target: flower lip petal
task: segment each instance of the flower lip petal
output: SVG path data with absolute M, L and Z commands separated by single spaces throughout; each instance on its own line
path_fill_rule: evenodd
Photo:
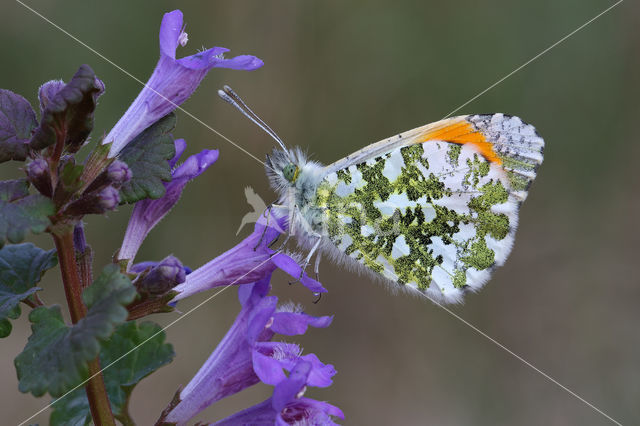
M 303 271 L 301 266 L 292 258 L 282 253 L 278 253 L 272 257 L 273 263 L 288 274 L 294 278 L 299 279 L 302 284 L 314 293 L 324 293 L 328 291 L 317 281 L 311 278 Z
M 332 364 L 323 364 L 315 354 L 311 353 L 300 357 L 300 358 L 310 363 L 312 367 L 308 376 L 307 385 L 315 387 L 328 387 L 333 383 L 332 378 L 337 372 Z
M 338 418 L 344 419 L 345 417 L 343 412 L 337 407 L 333 405 L 326 402 L 314 400 L 306 397 L 301 397 L 298 403 L 306 405 L 313 410 L 321 411 L 331 416 L 340 417 Z
M 309 325 L 316 328 L 324 328 L 329 326 L 333 320 L 333 316 L 328 316 L 314 317 L 304 313 L 284 312 L 276 312 L 273 317 L 274 319 L 273 323 L 271 327 L 273 331 L 279 334 L 291 336 L 294 335 L 301 335 L 305 333 Z
M 169 162 L 170 167 L 173 169 L 179 159 L 186 149 L 187 144 L 185 140 L 181 138 L 182 139 L 178 139 L 174 140 L 175 150 L 176 154 L 175 155 Z
M 183 179 L 185 178 L 190 180 L 198 176 L 210 166 L 217 161 L 219 154 L 219 150 L 204 150 L 199 153 L 191 156 L 183 163 L 176 168 L 172 173 L 172 179 Z
M 277 297 L 273 296 L 268 296 L 260 300 L 252 311 L 249 317 L 246 337 L 248 344 L 253 344 L 264 330 L 267 323 L 273 314 L 277 304 Z
M 274 386 L 287 378 L 280 363 L 269 356 L 256 350 L 253 350 L 252 355 L 253 369 L 255 373 L 263 383 Z
M 223 54 L 229 51 L 229 49 L 221 47 L 214 47 L 206 50 L 197 52 L 194 54 L 175 60 L 178 65 L 191 70 L 204 70 L 215 67 L 220 67 L 219 63 L 224 63 L 228 59 L 223 59 Z
M 284 409 L 286 405 L 295 400 L 300 392 L 305 386 L 312 367 L 310 362 L 305 361 L 299 361 L 290 373 L 289 377 L 278 384 L 275 387 L 272 399 L 273 408 L 278 412 L 280 412 Z
M 175 10 L 164 14 L 161 25 L 159 36 L 161 54 L 165 55 L 175 60 L 175 54 L 178 44 L 179 37 L 183 27 L 183 13 L 179 10 Z

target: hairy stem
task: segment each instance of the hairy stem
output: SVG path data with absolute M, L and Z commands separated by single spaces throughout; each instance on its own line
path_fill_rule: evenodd
M 86 315 L 87 310 L 81 296 L 82 288 L 79 273 L 76 262 L 73 240 L 73 227 L 65 227 L 53 235 L 58 255 L 66 297 L 72 321 L 75 324 Z M 89 362 L 89 380 L 85 387 L 93 420 L 96 425 L 116 425 L 114 420 L 100 367 L 99 357 Z

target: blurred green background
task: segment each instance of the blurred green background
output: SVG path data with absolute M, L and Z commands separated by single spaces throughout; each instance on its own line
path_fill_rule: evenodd
M 158 56 L 157 34 L 163 13 L 179 7 L 184 11 L 190 42 L 181 54 L 216 45 L 231 48 L 233 54 L 251 53 L 264 59 L 265 67 L 251 73 L 214 69 L 184 108 L 261 159 L 272 147 L 272 141 L 214 94 L 225 83 L 234 87 L 289 145 L 300 145 L 326 164 L 370 143 L 440 118 L 612 4 L 606 0 L 516 2 L 501 0 L 406 1 L 200 1 L 110 2 L 25 0 L 29 5 L 143 81 L 151 74 Z M 546 141 L 545 162 L 521 212 L 519 232 L 510 258 L 482 292 L 450 309 L 625 425 L 640 421 L 640 334 L 638 330 L 640 291 L 638 272 L 640 200 L 638 120 L 640 109 L 638 2 L 627 1 L 461 110 L 458 114 L 500 112 L 518 115 L 535 125 Z M 321 281 L 329 291 L 316 306 L 309 292 L 288 284 L 284 274 L 273 277 L 276 295 L 304 303 L 311 314 L 336 314 L 333 326 L 293 339 L 338 369 L 333 387 L 309 390 L 306 396 L 327 400 L 344 409 L 348 425 L 525 425 L 610 424 L 608 420 L 437 306 L 416 298 L 392 295 L 384 288 L 327 262 L 321 265 Z M 250 229 L 235 237 L 240 218 L 249 210 L 242 189 L 251 185 L 266 201 L 274 198 L 259 164 L 181 112 L 175 136 L 187 139 L 189 155 L 206 148 L 220 148 L 220 160 L 186 189 L 181 202 L 147 239 L 137 259 L 161 259 L 171 252 L 194 269 L 238 242 Z M 69 79 L 81 63 L 90 64 L 108 88 L 97 109 L 96 136 L 109 130 L 141 89 L 138 83 L 14 1 L 4 0 L 0 17 L 0 86 L 22 94 L 36 106 L 38 85 L 52 78 Z M 132 415 L 141 426 L 154 422 L 180 384 L 185 385 L 211 352 L 239 311 L 235 289 L 229 289 L 169 329 L 167 339 L 175 345 L 177 359 L 140 384 L 133 394 Z M 0 342 L 0 398 L 3 424 L 16 424 L 51 401 L 18 393 L 13 359 L 24 347 L 29 332 L 26 316 L 14 322 L 14 334 Z M 86 234 L 96 252 L 95 268 L 103 267 L 120 244 L 131 208 L 125 207 L 107 217 L 90 217 Z M 207 410 L 194 420 L 214 421 L 268 397 L 271 389 L 264 385 L 247 390 Z M 43 283 L 47 303 L 65 303 L 56 273 L 49 273 Z M 205 298 L 210 292 L 180 303 L 183 313 Z M 1 177 L 15 176 L 17 163 L 1 164 Z M 152 319 L 165 325 L 179 316 L 165 313 Z M 31 421 L 49 423 L 47 411 Z M 46 248 L 53 246 L 46 237 L 35 239 Z

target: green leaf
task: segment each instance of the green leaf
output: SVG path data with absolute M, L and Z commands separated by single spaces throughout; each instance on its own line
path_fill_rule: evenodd
M 128 314 L 126 307 L 135 297 L 136 292 L 129 279 L 121 273 L 116 265 L 107 265 L 101 274 L 83 293 L 82 297 L 88 309 L 87 315 L 77 323 L 70 327 L 65 324 L 58 306 L 48 308 L 42 307 L 33 310 L 29 316 L 32 326 L 32 333 L 24 350 L 14 361 L 19 379 L 19 390 L 25 393 L 30 392 L 35 396 L 40 396 L 47 392 L 57 398 L 87 378 L 88 374 L 87 362 L 99 355 L 101 341 L 108 339 L 114 332 L 115 328 L 126 321 Z
M 25 237 L 27 232 L 39 233 L 45 231 L 50 224 L 48 216 L 55 214 L 55 208 L 51 200 L 39 194 L 28 195 L 28 183 L 24 180 L 0 181 L 0 248 L 6 240 L 12 243 L 20 243 Z
M 69 161 L 64 165 L 60 174 L 60 179 L 65 191 L 69 193 L 73 193 L 77 191 L 82 187 L 83 183 L 81 179 L 84 169 L 84 165 L 76 165 L 73 161 Z
M 56 250 L 45 251 L 29 243 L 15 245 L 8 245 L 0 249 L 0 337 L 5 337 L 11 332 L 11 323 L 7 320 L 18 318 L 21 312 L 20 303 L 41 288 L 35 286 L 40 280 L 45 271 L 54 267 L 57 263 Z
M 117 361 L 116 363 L 104 371 L 104 379 L 113 413 L 118 419 L 126 415 L 127 402 L 135 386 L 145 377 L 164 365 L 170 363 L 175 355 L 171 344 L 164 343 L 165 335 L 160 326 L 151 322 L 144 322 L 138 325 L 133 320 L 119 326 L 109 340 L 102 343 L 100 358 L 102 369 Z M 73 424 L 84 425 L 91 421 L 89 404 L 84 389 L 78 389 L 54 404 L 50 422 L 52 426 Z M 123 355 L 133 351 L 121 359 Z
M 8 90 L 0 89 L 0 163 L 12 160 L 24 161 L 29 151 L 29 141 L 32 131 L 37 125 L 36 114 L 28 101 L 23 97 Z
M 175 156 L 175 147 L 171 133 L 175 126 L 176 120 L 175 114 L 170 113 L 142 132 L 127 145 L 119 155 L 119 159 L 128 165 L 133 175 L 132 179 L 123 185 L 120 191 L 121 203 L 133 203 L 146 198 L 158 199 L 165 195 L 165 187 L 162 183 L 171 181 L 171 172 L 168 161 Z
M 104 88 L 102 84 L 96 77 L 92 69 L 87 65 L 82 65 L 78 70 L 69 83 L 54 95 L 44 109 L 40 123 L 30 143 L 31 149 L 40 150 L 56 143 L 58 135 L 65 135 L 64 143 L 68 152 L 77 152 L 89 135 L 93 128 L 94 116 L 98 96 L 103 92 Z

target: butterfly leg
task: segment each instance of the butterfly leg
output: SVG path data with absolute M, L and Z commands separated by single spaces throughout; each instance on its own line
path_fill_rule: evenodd
M 321 258 L 321 253 L 319 253 L 316 255 L 316 259 L 315 263 L 314 268 L 315 277 L 316 281 L 319 281 L 319 266 Z
M 290 209 L 283 205 L 275 205 L 279 208 L 287 208 L 289 212 L 288 224 L 288 229 L 287 234 L 285 238 L 278 248 L 274 251 L 279 252 L 286 246 L 286 245 L 293 234 L 293 230 L 292 229 L 294 225 L 295 215 L 295 213 L 297 209 L 298 208 L 294 206 L 294 208 Z
M 312 257 L 317 250 L 323 238 L 319 235 L 314 235 L 317 239 L 317 240 L 309 252 L 305 260 L 301 266 L 301 270 L 299 278 L 295 281 L 288 283 L 291 285 L 300 282 L 304 275 L 306 269 L 310 263 Z M 316 267 L 319 262 L 317 259 Z M 318 256 L 319 258 L 319 253 Z
M 257 243 L 253 249 L 255 252 L 262 242 L 266 233 L 266 232 L 269 227 L 269 223 L 272 216 L 271 212 L 272 208 L 282 208 L 286 206 L 276 204 L 272 202 L 265 210 L 262 215 L 266 218 L 266 223 L 260 238 Z M 269 244 L 269 247 L 276 242 L 279 237 L 277 237 L 274 241 Z M 277 228 L 277 223 L 276 226 Z

